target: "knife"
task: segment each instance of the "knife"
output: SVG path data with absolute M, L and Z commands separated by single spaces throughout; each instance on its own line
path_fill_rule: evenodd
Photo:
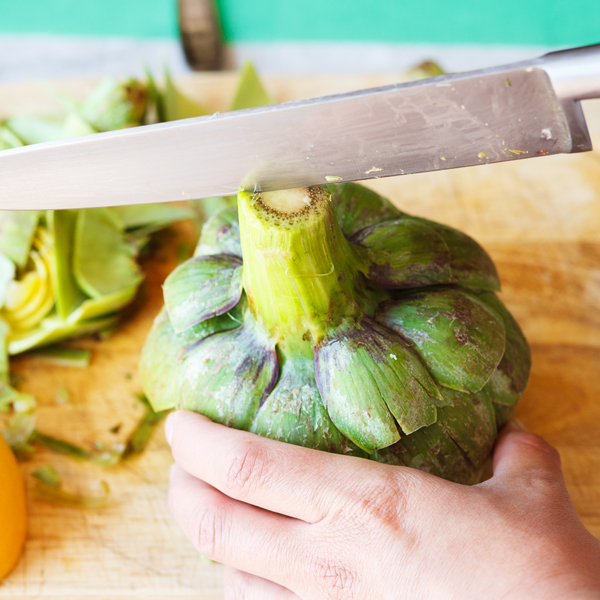
M 234 194 L 240 189 L 265 191 L 400 175 L 591 150 L 592 146 L 580 101 L 600 97 L 600 44 L 550 53 L 530 61 L 365 90 L 104 133 L 0 151 L 0 209 L 57 209 L 123 205 L 181 200 Z

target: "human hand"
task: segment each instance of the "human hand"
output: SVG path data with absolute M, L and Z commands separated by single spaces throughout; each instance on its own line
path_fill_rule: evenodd
M 226 600 L 380 600 L 408 598 L 564 599 L 600 598 L 600 543 L 582 526 L 565 487 L 558 453 L 539 437 L 521 430 L 517 423 L 510 424 L 502 431 L 494 453 L 494 478 L 471 488 L 448 482 L 421 471 L 307 449 L 262 438 L 250 433 L 228 429 L 192 412 L 180 411 L 170 414 L 165 428 L 176 462 L 171 471 L 169 503 L 174 516 L 200 553 L 234 568 L 226 584 Z

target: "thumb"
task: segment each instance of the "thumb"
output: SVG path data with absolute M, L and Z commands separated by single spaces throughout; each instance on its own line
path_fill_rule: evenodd
M 509 479 L 533 475 L 542 476 L 547 479 L 563 480 L 559 453 L 540 437 L 527 431 L 519 421 L 511 421 L 502 430 L 496 444 L 493 457 L 493 464 L 494 478 Z

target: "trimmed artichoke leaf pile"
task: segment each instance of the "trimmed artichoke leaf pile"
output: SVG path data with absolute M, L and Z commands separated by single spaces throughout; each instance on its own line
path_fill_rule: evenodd
M 453 228 L 401 212 L 389 201 L 365 187 L 351 182 L 329 186 L 254 194 L 240 191 L 237 207 L 226 207 L 206 221 L 194 256 L 171 273 L 164 285 L 165 305 L 152 326 L 141 357 L 140 369 L 144 390 L 156 411 L 174 407 L 196 411 L 222 424 L 293 444 L 417 468 L 456 482 L 475 483 L 481 480 L 499 429 L 508 421 L 528 381 L 531 354 L 521 329 L 496 295 L 501 286 L 491 257 L 474 240 Z
M 10 376 L 9 356 L 33 350 L 37 356 L 52 365 L 84 367 L 90 363 L 91 351 L 56 343 L 89 334 L 109 335 L 117 327 L 124 311 L 138 295 L 144 276 L 136 260 L 155 233 L 178 221 L 205 216 L 215 209 L 232 203 L 228 198 L 215 198 L 181 205 L 157 204 L 57 211 L 0 211 L 0 414 L 0 431 L 20 460 L 29 459 L 38 447 L 106 467 L 141 452 L 164 413 L 156 413 L 142 395 L 139 399 L 144 404 L 145 414 L 125 442 L 115 444 L 112 431 L 109 445 L 97 440 L 91 450 L 37 431 L 36 398 L 32 395 L 18 391 L 17 376 Z M 212 112 L 181 93 L 166 71 L 163 89 L 159 88 L 149 72 L 146 80 L 105 78 L 82 102 L 60 95 L 64 113 L 58 116 L 19 115 L 0 121 L 0 150 L 38 143 L 159 122 L 206 115 Z M 250 62 L 240 72 L 230 109 L 245 108 L 271 102 Z M 69 403 L 69 388 L 63 385 L 56 390 L 56 404 Z M 52 490 L 51 496 L 57 500 L 62 491 Z M 187 245 L 181 243 L 181 249 L 189 256 Z

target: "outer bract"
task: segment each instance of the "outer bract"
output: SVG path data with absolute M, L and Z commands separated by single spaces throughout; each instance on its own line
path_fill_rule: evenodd
M 417 468 L 457 482 L 474 483 L 481 480 L 499 429 L 509 418 L 526 385 L 530 367 L 530 351 L 520 328 L 494 293 L 500 287 L 497 272 L 489 256 L 473 239 L 449 227 L 402 213 L 387 200 L 364 187 L 351 183 L 324 188 L 319 187 L 255 194 L 240 191 L 237 211 L 227 207 L 206 223 L 194 258 L 178 268 L 165 282 L 166 309 L 161 312 L 149 336 L 141 360 L 141 371 L 146 393 L 157 410 L 172 407 L 194 410 L 216 421 L 290 443 Z

